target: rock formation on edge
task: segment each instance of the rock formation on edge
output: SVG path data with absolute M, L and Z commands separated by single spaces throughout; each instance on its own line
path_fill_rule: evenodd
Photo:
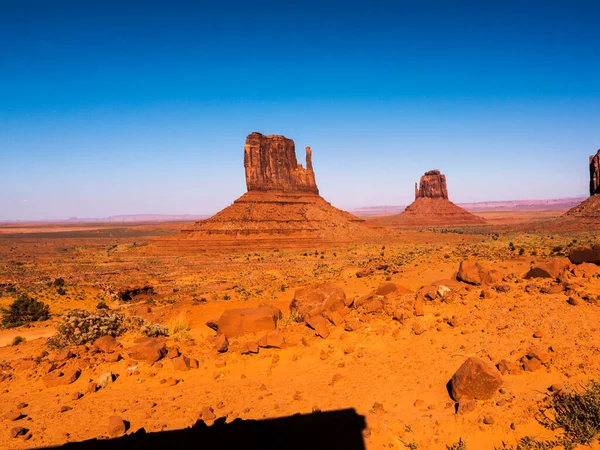
M 576 217 L 592 219 L 596 220 L 600 218 L 600 149 L 596 154 L 589 157 L 589 166 L 590 180 L 589 184 L 590 188 L 590 197 L 579 205 L 571 209 L 565 213 L 565 216 L 570 217 Z
M 449 199 L 446 178 L 439 170 L 430 170 L 421 177 L 419 185 L 415 184 L 415 201 L 405 209 L 404 213 L 373 219 L 370 223 L 383 226 L 439 226 L 484 224 L 487 222 L 482 218 L 474 215 L 453 203 Z
M 248 242 L 255 246 L 304 246 L 313 243 L 353 241 L 358 238 L 367 239 L 380 236 L 381 232 L 371 228 L 358 218 L 329 204 L 319 194 L 312 165 L 312 154 L 310 148 L 306 147 L 306 168 L 297 162 L 294 141 L 283 136 L 273 135 L 266 136 L 256 132 L 247 136 L 244 152 L 244 164 L 248 191 L 229 206 L 208 219 L 196 222 L 189 228 L 182 230 L 175 239 L 196 239 L 222 247 L 235 246 Z

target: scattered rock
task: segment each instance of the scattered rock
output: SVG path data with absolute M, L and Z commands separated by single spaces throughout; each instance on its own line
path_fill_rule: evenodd
M 316 335 L 324 339 L 328 337 L 330 333 L 329 329 L 327 325 L 327 320 L 320 316 L 311 316 L 313 317 L 308 317 L 306 322 L 308 326 L 314 330 Z
M 45 382 L 48 387 L 52 387 L 57 386 L 70 384 L 77 380 L 81 373 L 81 369 L 75 368 L 64 371 L 64 373 L 57 370 L 52 372 L 44 377 Z
M 259 351 L 259 347 L 257 343 L 255 342 L 246 342 L 241 345 L 240 349 L 240 353 L 245 354 L 257 354 Z
M 571 250 L 569 254 L 569 259 L 572 263 L 577 265 L 585 263 L 589 263 L 593 264 L 600 265 L 600 249 L 599 245 L 592 248 L 588 247 L 579 247 Z
M 97 381 L 97 385 L 101 388 L 105 388 L 109 384 L 113 382 L 114 378 L 112 372 L 106 372 L 99 376 L 99 377 Z
M 361 328 L 362 326 L 362 322 L 361 322 L 357 319 L 346 319 L 345 321 L 345 325 L 344 327 L 345 331 L 355 331 Z
M 375 292 L 375 294 L 381 296 L 385 296 L 392 293 L 396 291 L 398 287 L 395 283 L 389 282 L 383 282 L 385 283 L 381 283 Z
M 563 270 L 568 267 L 570 263 L 567 258 L 559 258 L 548 262 L 536 265 L 525 275 L 524 279 L 541 278 L 547 278 L 556 279 Z
M 536 358 L 527 359 L 527 357 L 523 362 L 523 367 L 525 371 L 530 372 L 534 372 L 542 368 L 542 364 L 540 360 Z
M 112 353 L 118 351 L 122 347 L 120 343 L 112 336 L 107 335 L 99 338 L 94 341 L 93 346 L 96 349 L 105 353 Z
M 126 423 L 121 417 L 117 416 L 110 416 L 108 423 L 108 434 L 111 438 L 115 438 L 124 435 L 127 429 Z
M 263 336 L 259 341 L 258 344 L 259 347 L 268 348 L 281 348 L 284 343 L 284 338 L 281 334 L 276 331 L 272 331 Z
M 229 342 L 227 338 L 224 334 L 218 334 L 213 343 L 216 349 L 219 353 L 222 353 L 227 352 L 228 348 Z
M 484 416 L 483 421 L 483 423 L 487 425 L 491 425 L 495 423 L 495 421 L 493 417 L 491 416 Z
M 167 349 L 163 340 L 158 338 L 151 338 L 129 349 L 129 357 L 138 361 L 144 361 L 149 363 L 153 363 L 163 358 L 167 353 Z
M 11 438 L 15 438 L 20 437 L 26 435 L 26 433 L 29 431 L 25 428 L 21 427 L 15 427 L 10 430 L 10 434 Z
M 218 322 L 218 332 L 229 338 L 238 337 L 250 333 L 257 333 L 275 330 L 277 322 L 282 316 L 281 311 L 275 307 L 269 306 L 262 306 L 257 308 L 243 308 L 226 310 L 221 316 Z
M 307 321 L 309 317 L 320 315 L 330 311 L 338 311 L 352 303 L 346 297 L 344 290 L 332 284 L 325 283 L 323 284 L 318 284 L 296 290 L 292 301 L 290 305 L 290 312 L 292 316 L 298 322 Z
M 513 375 L 517 374 L 521 372 L 521 366 L 513 362 L 503 359 L 498 363 L 497 367 L 499 371 L 502 375 L 504 375 L 508 374 Z
M 9 411 L 3 415 L 3 417 L 5 420 L 12 421 L 16 421 L 24 417 L 25 417 L 21 412 L 17 411 Z
M 460 415 L 468 414 L 476 409 L 476 404 L 475 400 L 471 399 L 464 399 L 464 398 L 458 401 L 456 413 Z
M 494 367 L 475 357 L 471 357 L 465 361 L 453 376 L 450 382 L 450 389 L 452 397 L 456 402 L 465 399 L 486 400 L 491 398 L 502 385 L 503 381 L 499 373 Z

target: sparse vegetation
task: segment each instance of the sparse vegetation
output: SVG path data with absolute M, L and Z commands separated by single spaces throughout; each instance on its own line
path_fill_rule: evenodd
M 50 317 L 49 305 L 30 297 L 28 294 L 24 293 L 19 296 L 19 298 L 10 304 L 9 308 L 3 311 L 2 323 L 3 327 L 10 328 L 17 327 L 32 322 L 48 320 Z
M 189 334 L 190 329 L 190 325 L 184 313 L 182 313 L 174 317 L 169 320 L 167 325 L 169 336 L 170 336 L 176 339 L 187 338 Z
M 461 438 L 460 437 L 459 441 L 451 445 L 446 445 L 447 450 L 467 450 L 466 442 Z
M 26 342 L 26 338 L 25 338 L 21 336 L 17 336 L 12 340 L 11 344 L 12 346 L 16 346 L 22 343 Z
M 599 440 L 600 436 L 600 382 L 592 380 L 578 391 L 556 394 L 545 404 L 541 406 L 538 420 L 542 425 L 550 430 L 559 431 L 558 438 L 550 440 L 539 440 L 532 437 L 523 438 L 514 446 L 503 445 L 500 449 L 513 450 L 542 450 L 560 448 L 567 450 L 573 450 L 580 445 L 590 445 Z

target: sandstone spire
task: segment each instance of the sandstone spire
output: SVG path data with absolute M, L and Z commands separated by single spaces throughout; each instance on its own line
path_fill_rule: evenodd
M 312 154 L 310 147 L 306 147 L 306 169 L 299 165 L 296 158 L 294 141 L 283 136 L 275 135 L 264 136 L 260 133 L 254 132 L 247 136 L 244 151 L 244 164 L 246 175 L 246 182 L 248 191 L 269 191 L 298 192 L 318 194 L 314 172 L 312 168 Z

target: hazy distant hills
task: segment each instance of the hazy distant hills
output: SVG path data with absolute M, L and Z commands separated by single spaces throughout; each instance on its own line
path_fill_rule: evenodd
M 495 201 L 491 202 L 457 203 L 457 205 L 471 212 L 512 211 L 536 211 L 569 209 L 578 205 L 588 198 L 587 196 L 542 200 Z M 101 218 L 76 218 L 49 220 L 0 220 L 0 223 L 70 223 L 74 224 L 81 223 L 117 223 L 162 222 L 195 221 L 211 217 L 211 215 L 193 215 L 189 214 L 179 215 L 157 214 L 133 214 L 131 215 L 118 215 Z M 352 209 L 348 212 L 361 217 L 369 217 L 398 214 L 403 212 L 407 206 L 391 205 L 384 205 L 380 206 L 371 206 Z
M 511 211 L 532 211 L 555 210 L 569 209 L 580 204 L 582 202 L 587 199 L 587 196 L 576 197 L 545 200 L 528 200 L 506 201 L 481 202 L 469 203 L 457 203 L 457 205 L 471 212 Z M 361 217 L 380 216 L 397 214 L 402 213 L 407 206 L 387 205 L 379 206 L 363 207 L 350 210 L 349 212 Z

